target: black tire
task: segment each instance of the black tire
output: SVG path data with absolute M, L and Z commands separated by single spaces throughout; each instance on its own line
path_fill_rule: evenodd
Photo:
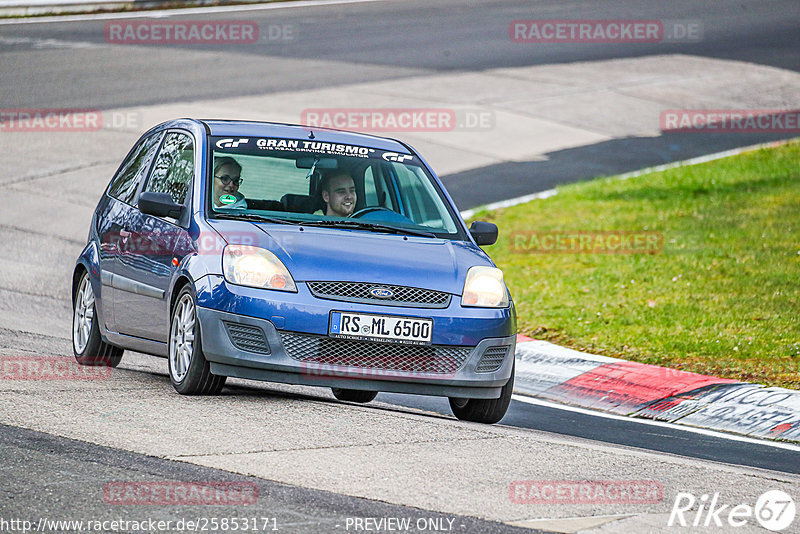
M 359 403 L 366 403 L 374 400 L 378 393 L 377 391 L 371 391 L 359 390 L 336 388 L 332 388 L 333 394 L 338 400 Z
M 175 301 L 170 317 L 170 327 L 168 345 L 168 365 L 170 380 L 175 390 L 179 393 L 185 395 L 216 395 L 222 390 L 227 377 L 211 373 L 209 362 L 205 359 L 202 349 L 200 330 L 200 325 L 196 312 L 196 297 L 191 285 L 184 286 Z M 189 334 L 191 341 L 187 345 L 187 331 L 182 328 L 191 314 L 191 328 Z M 181 317 L 175 317 L 180 313 Z
M 514 379 L 515 372 L 512 366 L 512 373 L 510 379 L 502 389 L 500 397 L 496 399 L 473 399 L 449 398 L 451 409 L 454 415 L 460 420 L 489 424 L 493 424 L 498 422 L 503 418 L 507 411 L 513 391 Z
M 120 363 L 123 353 L 123 349 L 109 344 L 103 341 L 99 329 L 95 300 L 88 273 L 84 270 L 73 292 L 73 325 L 72 338 L 73 352 L 76 360 L 80 365 L 116 367 Z

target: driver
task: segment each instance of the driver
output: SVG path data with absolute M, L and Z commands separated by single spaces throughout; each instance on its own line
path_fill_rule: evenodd
M 324 176 L 321 181 L 320 186 L 322 199 L 325 203 L 324 215 L 340 217 L 350 217 L 353 213 L 355 208 L 357 197 L 354 180 L 348 172 L 344 171 L 340 171 L 329 175 Z

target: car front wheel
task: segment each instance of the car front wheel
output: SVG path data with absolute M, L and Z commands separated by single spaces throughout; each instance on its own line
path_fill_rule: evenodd
M 103 366 L 116 367 L 121 361 L 123 349 L 116 347 L 104 342 L 100 334 L 96 310 L 95 299 L 88 273 L 84 271 L 79 281 L 77 290 L 74 295 L 73 322 L 72 338 L 74 355 L 78 363 L 82 365 Z
M 226 381 L 226 377 L 212 374 L 210 369 L 210 365 L 203 355 L 200 333 L 200 329 L 194 293 L 191 287 L 186 285 L 179 294 L 172 311 L 170 327 L 168 364 L 170 380 L 176 391 L 184 395 L 213 395 L 220 392 Z
M 502 388 L 500 397 L 497 399 L 475 399 L 449 398 L 451 409 L 454 415 L 461 420 L 490 424 L 496 423 L 502 419 L 506 413 L 510 403 L 514 382 L 514 367 L 508 382 Z

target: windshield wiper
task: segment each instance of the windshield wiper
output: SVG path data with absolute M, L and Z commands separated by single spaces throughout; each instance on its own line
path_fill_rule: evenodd
M 215 218 L 231 220 L 241 220 L 253 222 L 261 222 L 304 226 L 345 228 L 397 234 L 404 234 L 423 237 L 437 237 L 434 233 L 426 231 L 403 228 L 387 225 L 375 223 L 368 223 L 352 220 L 327 220 L 305 221 L 290 220 L 273 217 L 267 217 L 250 213 L 232 213 L 215 213 Z
M 404 228 L 381 224 L 360 222 L 352 220 L 318 220 L 316 221 L 308 221 L 301 223 L 306 226 L 331 227 L 354 229 L 364 230 L 376 232 L 383 232 L 397 234 L 405 234 L 423 237 L 437 237 L 434 233 L 425 231 Z
M 301 223 L 296 221 L 279 218 L 262 216 L 250 213 L 215 213 L 215 218 L 231 220 L 241 220 L 253 222 L 261 222 L 281 224 L 298 225 Z

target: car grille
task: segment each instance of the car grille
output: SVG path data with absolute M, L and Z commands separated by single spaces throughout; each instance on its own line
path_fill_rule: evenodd
M 266 354 L 270 354 L 270 349 L 267 341 L 261 328 L 253 326 L 235 323 L 225 322 L 225 326 L 232 343 L 238 348 L 246 351 Z
M 410 345 L 341 339 L 281 332 L 281 338 L 287 354 L 294 359 L 312 365 L 331 365 L 414 373 L 453 374 L 462 366 L 472 350 L 472 347 L 454 347 Z
M 495 346 L 487 348 L 478 363 L 476 368 L 476 372 L 493 372 L 500 368 L 507 354 L 510 345 L 505 345 L 503 346 Z
M 378 303 L 382 305 L 433 308 L 446 308 L 449 304 L 451 296 L 444 292 L 412 287 L 372 283 L 354 282 L 320 281 L 307 283 L 313 295 L 319 298 L 353 302 Z M 379 298 L 371 294 L 370 290 L 376 288 L 389 289 L 393 295 L 388 298 Z

